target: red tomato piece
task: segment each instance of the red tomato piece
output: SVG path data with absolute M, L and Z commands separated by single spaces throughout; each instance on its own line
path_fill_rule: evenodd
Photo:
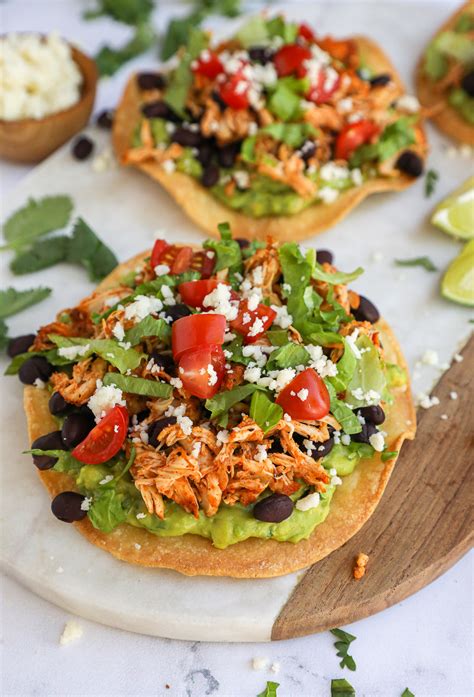
M 204 298 L 216 288 L 222 282 L 217 279 L 201 279 L 203 280 L 198 280 L 181 283 L 178 287 L 183 302 L 190 307 L 201 308 L 203 305 Z
M 157 239 L 154 244 L 151 256 L 151 266 L 153 270 L 160 262 L 162 256 L 164 252 L 169 246 L 166 241 L 161 239 Z
M 197 271 L 201 274 L 201 278 L 206 279 L 210 277 L 213 273 L 216 261 L 216 254 L 211 250 L 204 250 L 202 251 L 194 252 L 191 262 L 190 268 Z
M 206 49 L 206 50 L 202 52 L 198 59 L 195 62 L 195 66 L 193 63 L 193 72 L 207 77 L 213 79 L 223 72 L 223 66 L 217 54 Z
M 329 80 L 326 71 L 322 70 L 319 72 L 317 84 L 312 85 L 307 95 L 307 99 L 319 105 L 325 103 L 339 87 L 340 83 L 340 78 L 339 74 L 335 80 Z
M 303 23 L 299 25 L 298 32 L 298 36 L 304 38 L 306 41 L 311 42 L 315 42 L 316 38 L 314 33 L 310 26 L 305 23 Z
M 184 389 L 193 395 L 202 399 L 206 399 L 215 395 L 219 389 L 223 379 L 225 371 L 225 356 L 221 346 L 213 345 L 209 346 L 203 346 L 186 352 L 180 357 L 178 375 L 182 381 Z
M 175 360 L 179 360 L 184 353 L 202 346 L 219 345 L 223 344 L 226 325 L 226 320 L 224 316 L 219 314 L 193 314 L 179 319 L 174 322 L 172 326 L 172 349 Z
M 255 310 L 249 310 L 247 300 L 243 300 L 240 304 L 239 308 L 239 312 L 235 320 L 230 321 L 230 327 L 237 332 L 245 337 L 245 343 L 253 343 L 259 339 L 272 324 L 276 316 L 276 312 L 272 309 L 260 302 Z M 257 320 L 257 332 L 254 326 Z
M 248 96 L 249 84 L 240 73 L 237 73 L 230 77 L 221 85 L 219 93 L 222 99 L 230 108 L 239 110 L 248 108 L 249 104 Z
M 72 455 L 78 460 L 83 463 L 91 465 L 99 464 L 105 462 L 117 454 L 121 448 L 127 435 L 129 417 L 127 409 L 123 406 L 115 405 L 100 421 L 90 432 L 83 441 L 76 446 L 72 451 Z
M 293 74 L 300 78 L 305 76 L 308 70 L 303 66 L 303 61 L 311 58 L 311 51 L 307 48 L 298 44 L 288 44 L 281 47 L 276 53 L 273 59 L 275 67 L 279 77 L 287 76 Z
M 362 120 L 360 121 L 348 124 L 341 130 L 337 138 L 335 146 L 335 159 L 341 159 L 348 160 L 355 150 L 362 145 L 370 141 L 379 133 L 380 129 L 376 124 L 368 120 Z
M 292 418 L 297 419 L 310 420 L 321 419 L 329 413 L 330 403 L 330 399 L 328 391 L 321 377 L 312 368 L 308 368 L 296 376 L 279 394 L 276 401 Z
M 153 264 L 153 254 L 152 257 L 152 268 L 154 268 L 157 264 L 166 265 L 170 268 L 170 273 L 175 274 L 179 274 L 184 272 L 189 269 L 193 254 L 192 248 L 188 246 L 166 245 L 159 256 L 157 263 Z

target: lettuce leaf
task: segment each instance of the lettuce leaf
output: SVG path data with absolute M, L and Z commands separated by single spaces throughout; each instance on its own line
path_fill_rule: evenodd
M 403 148 L 415 143 L 415 134 L 413 125 L 417 117 L 409 116 L 403 116 L 385 128 L 379 139 L 376 143 L 363 145 L 356 150 L 350 159 L 350 167 L 358 167 L 366 162 L 377 160 L 382 162 L 388 159 Z
M 205 403 L 205 408 L 211 412 L 210 419 L 217 421 L 220 426 L 227 426 L 228 412 L 232 406 L 243 401 L 257 391 L 265 388 L 255 384 L 245 384 L 224 392 L 217 393 L 214 397 L 207 399 Z
M 336 376 L 330 377 L 328 379 L 335 389 L 337 393 L 345 392 L 349 384 L 352 379 L 357 366 L 357 359 L 352 350 L 345 339 L 341 337 L 344 344 L 344 352 L 337 364 L 337 368 L 338 372 Z
M 172 395 L 173 387 L 167 383 L 152 379 L 148 379 L 109 372 L 103 377 L 103 385 L 114 385 L 123 391 L 127 393 L 153 397 L 166 398 Z
M 237 241 L 233 240 L 231 234 L 229 223 L 222 223 L 217 226 L 221 236 L 220 240 L 209 239 L 204 242 L 203 247 L 215 251 L 217 258 L 214 273 L 224 269 L 228 269 L 233 272 L 240 270 L 242 265 L 242 255 L 240 247 Z
M 265 392 L 261 391 L 257 391 L 253 394 L 250 406 L 250 416 L 262 429 L 265 433 L 275 426 L 283 416 L 283 409 L 269 399 Z
M 366 406 L 373 401 L 365 399 L 357 399 L 352 392 L 361 389 L 364 395 L 370 391 L 374 391 L 381 395 L 384 393 L 387 382 L 381 358 L 376 348 L 370 339 L 365 335 L 361 335 L 356 342 L 356 346 L 360 349 L 364 349 L 360 359 L 356 359 L 356 368 L 347 389 L 347 401 L 355 407 L 361 407 Z
M 171 329 L 164 319 L 157 319 L 151 316 L 147 316 L 137 324 L 127 331 L 125 333 L 124 341 L 129 343 L 133 346 L 139 343 L 143 338 L 152 336 L 167 339 L 171 336 Z
M 266 370 L 280 370 L 286 368 L 291 368 L 302 365 L 307 365 L 310 359 L 310 356 L 308 352 L 302 345 L 294 343 L 289 343 L 287 338 L 287 343 L 276 350 L 271 354 L 266 364 Z
M 47 336 L 58 348 L 64 348 L 76 346 L 89 346 L 88 350 L 81 356 L 77 360 L 83 360 L 88 357 L 95 354 L 99 356 L 118 369 L 121 373 L 125 373 L 129 370 L 133 370 L 137 368 L 141 361 L 146 356 L 132 348 L 125 349 L 117 344 L 116 340 L 106 339 L 91 339 L 76 337 L 71 338 L 53 334 Z
M 331 383 L 326 378 L 325 383 L 329 393 L 330 399 L 330 411 L 339 422 L 344 432 L 350 435 L 358 433 L 363 429 L 355 413 L 342 401 L 337 398 L 336 391 Z
M 198 28 L 193 28 L 190 32 L 188 45 L 183 54 L 176 69 L 170 74 L 164 100 L 175 113 L 182 118 L 186 118 L 185 104 L 193 79 L 191 69 L 191 63 L 208 44 L 209 38 L 207 34 Z

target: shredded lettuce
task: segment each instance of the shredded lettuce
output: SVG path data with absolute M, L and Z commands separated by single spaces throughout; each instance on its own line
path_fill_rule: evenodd
M 253 394 L 250 406 L 250 416 L 262 429 L 265 433 L 275 426 L 282 417 L 283 415 L 283 409 L 269 399 L 265 392 L 261 391 L 257 391 Z
M 137 324 L 127 331 L 125 333 L 124 341 L 130 343 L 133 347 L 140 342 L 143 338 L 152 336 L 167 339 L 171 336 L 171 327 L 162 319 L 157 319 L 149 315 L 142 320 Z
M 336 391 L 331 383 L 326 378 L 325 383 L 329 393 L 330 399 L 330 411 L 339 422 L 344 432 L 350 435 L 358 433 L 363 429 L 355 413 L 342 401 L 337 398 Z
M 352 350 L 345 339 L 342 338 L 344 345 L 344 352 L 337 364 L 337 376 L 329 377 L 328 379 L 338 393 L 344 392 L 347 388 L 352 379 L 357 366 L 357 360 Z
M 409 116 L 403 116 L 385 128 L 379 139 L 376 143 L 363 145 L 358 148 L 350 158 L 350 167 L 360 167 L 363 163 L 376 160 L 382 162 L 388 159 L 400 150 L 415 143 L 415 134 L 413 125 L 417 117 Z
M 347 389 L 347 402 L 356 407 L 362 407 L 373 403 L 373 400 L 365 398 L 365 395 L 371 392 L 375 392 L 382 396 L 385 390 L 387 381 L 382 362 L 378 351 L 368 336 L 362 335 L 357 339 L 356 344 L 357 348 L 362 349 L 360 359 L 356 359 L 356 367 Z M 355 396 L 354 391 L 361 390 L 364 397 L 360 399 Z
M 217 393 L 214 397 L 207 399 L 205 403 L 205 408 L 211 412 L 210 419 L 216 421 L 221 426 L 227 426 L 228 414 L 231 407 L 238 403 L 243 401 L 257 391 L 265 389 L 255 384 L 245 384 L 226 391 Z
M 224 269 L 228 269 L 232 272 L 240 271 L 242 266 L 242 254 L 239 244 L 232 237 L 229 224 L 226 222 L 218 225 L 221 238 L 220 240 L 209 239 L 204 242 L 203 247 L 215 251 L 217 258 L 214 273 Z
M 308 352 L 302 345 L 294 343 L 288 343 L 288 338 L 286 345 L 283 345 L 272 353 L 266 365 L 266 370 L 280 370 L 286 368 L 291 368 L 302 365 L 307 365 L 310 359 L 310 356 Z
M 79 346 L 88 346 L 87 351 L 76 360 L 82 360 L 96 354 L 118 369 L 122 373 L 136 369 L 145 355 L 132 348 L 126 349 L 118 345 L 117 341 L 110 339 L 91 339 L 76 337 L 71 338 L 53 334 L 47 336 L 58 348 L 65 348 Z
M 62 357 L 58 355 L 57 349 L 50 349 L 50 350 L 38 352 L 39 351 L 29 351 L 15 356 L 5 370 L 4 375 L 16 375 L 25 361 L 34 356 L 43 356 L 52 366 L 60 366 L 67 365 L 73 362 L 72 360 Z
M 193 79 L 191 69 L 191 63 L 209 43 L 209 38 L 206 33 L 197 28 L 193 28 L 190 33 L 188 45 L 183 54 L 176 69 L 171 72 L 165 94 L 164 100 L 175 113 L 182 118 L 186 118 L 185 104 Z
M 148 379 L 109 372 L 103 377 L 103 385 L 113 385 L 127 393 L 145 396 L 163 398 L 167 398 L 171 396 L 173 390 L 172 386 L 167 383 L 152 379 Z

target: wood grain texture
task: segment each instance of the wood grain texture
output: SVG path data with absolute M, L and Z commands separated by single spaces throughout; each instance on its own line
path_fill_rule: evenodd
M 441 379 L 433 393 L 440 399 L 440 405 L 420 412 L 416 440 L 405 444 L 381 503 L 363 529 L 347 543 L 308 570 L 273 624 L 272 640 L 285 639 L 317 632 L 349 623 L 374 614 L 414 593 L 438 577 L 460 558 L 472 545 L 474 536 L 473 493 L 473 449 L 474 337 L 463 351 L 464 362 L 454 363 Z M 360 551 L 370 556 L 366 575 L 357 582 L 352 575 L 355 558 Z M 450 391 L 458 392 L 458 400 L 450 400 Z M 448 414 L 447 421 L 440 418 L 442 414 Z

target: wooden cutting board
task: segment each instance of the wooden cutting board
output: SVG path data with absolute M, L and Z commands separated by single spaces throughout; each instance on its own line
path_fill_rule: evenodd
M 295 589 L 273 625 L 272 640 L 286 639 L 338 627 L 374 614 L 414 593 L 441 575 L 472 546 L 474 535 L 474 488 L 473 483 L 474 443 L 474 337 L 462 352 L 464 360 L 454 364 L 444 375 L 432 393 L 440 399 L 440 404 L 428 410 L 419 409 L 417 437 L 414 441 L 406 442 L 381 502 L 374 514 L 357 535 L 341 548 L 309 569 Z M 360 551 L 369 554 L 366 576 L 357 582 L 353 577 L 352 572 L 355 558 Z M 457 400 L 450 399 L 450 392 L 457 392 Z

